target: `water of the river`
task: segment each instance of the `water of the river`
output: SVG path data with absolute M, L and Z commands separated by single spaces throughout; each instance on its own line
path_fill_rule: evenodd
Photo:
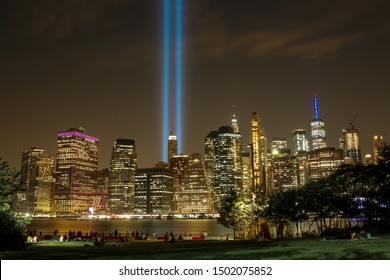
M 58 230 L 59 234 L 65 235 L 71 230 L 76 232 L 80 230 L 84 235 L 92 231 L 100 233 L 104 233 L 108 235 L 109 231 L 114 231 L 116 230 L 123 235 L 125 235 L 127 231 L 131 233 L 133 231 L 142 231 L 151 233 L 154 231 L 159 235 L 163 235 L 167 232 L 171 232 L 179 234 L 184 234 L 196 236 L 200 235 L 202 231 L 206 231 L 209 236 L 218 236 L 223 233 L 224 237 L 228 235 L 233 236 L 233 231 L 222 226 L 214 219 L 186 219 L 164 220 L 153 219 L 131 220 L 104 220 L 102 219 L 86 220 L 51 218 L 45 219 L 33 219 L 28 228 L 32 230 L 36 229 L 37 233 L 42 233 L 42 235 L 52 235 L 54 230 Z

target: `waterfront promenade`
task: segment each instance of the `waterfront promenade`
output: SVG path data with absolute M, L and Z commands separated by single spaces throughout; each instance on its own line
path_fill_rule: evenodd
M 94 219 L 71 219 L 50 218 L 46 219 L 33 219 L 26 230 L 35 231 L 39 239 L 44 239 L 44 236 L 53 236 L 55 230 L 58 235 L 68 236 L 69 231 L 76 232 L 80 231 L 82 236 L 91 235 L 91 232 L 106 236 L 113 235 L 116 230 L 121 237 L 127 236 L 131 236 L 133 232 L 138 232 L 138 235 L 145 234 L 152 235 L 154 231 L 157 236 L 164 236 L 167 232 L 187 237 L 192 237 L 201 236 L 205 232 L 208 237 L 221 237 L 233 236 L 233 231 L 222 226 L 214 219 L 181 219 L 169 220 L 147 219 L 136 220 Z

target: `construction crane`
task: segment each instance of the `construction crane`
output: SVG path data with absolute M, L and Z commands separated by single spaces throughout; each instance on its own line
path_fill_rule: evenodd
M 357 117 L 357 114 L 355 114 L 354 118 L 351 120 L 349 120 L 348 125 L 350 128 L 353 128 L 353 124 L 355 121 Z

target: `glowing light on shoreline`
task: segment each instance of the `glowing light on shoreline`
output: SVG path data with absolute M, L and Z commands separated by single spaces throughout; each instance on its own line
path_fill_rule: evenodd
M 168 150 L 167 152 L 169 129 L 169 82 L 170 74 L 169 76 L 170 68 L 170 61 L 169 63 L 170 57 L 169 37 L 170 31 L 170 0 L 164 0 L 163 38 L 163 142 L 163 160 L 167 162 L 168 156 Z
M 182 105 L 182 0 L 176 0 L 176 130 L 178 142 L 177 141 L 178 149 L 178 154 L 181 154 L 182 146 Z

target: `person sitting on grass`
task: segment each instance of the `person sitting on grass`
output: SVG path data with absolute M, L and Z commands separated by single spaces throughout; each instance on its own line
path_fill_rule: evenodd
M 360 233 L 356 231 L 352 231 L 351 236 L 352 241 L 354 239 L 360 239 L 361 237 L 360 238 Z
M 100 247 L 100 243 L 98 239 L 99 238 L 95 238 L 93 246 L 96 247 Z
M 170 242 L 173 243 L 175 242 L 175 237 L 173 233 L 171 231 L 170 236 Z

